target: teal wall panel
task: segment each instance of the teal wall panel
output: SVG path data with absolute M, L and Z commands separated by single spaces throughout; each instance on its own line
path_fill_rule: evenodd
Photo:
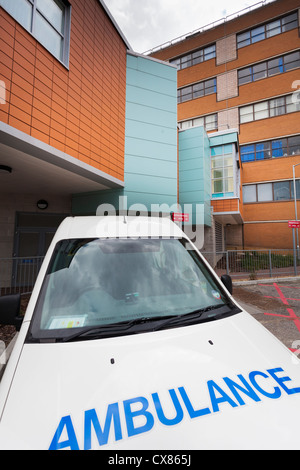
M 131 174 L 126 175 L 126 181 L 130 191 L 125 190 L 124 194 L 127 195 L 128 193 L 133 191 L 137 193 L 149 194 L 149 198 L 152 192 L 152 194 L 168 195 L 172 195 L 174 189 L 174 180 L 169 178 L 161 177 L 154 177 L 150 175 L 141 175 Z M 177 185 L 177 181 L 175 179 L 175 186 Z
M 154 91 L 141 88 L 139 88 L 131 85 L 127 87 L 127 98 L 128 102 L 139 103 L 144 106 L 152 108 L 151 107 L 155 101 L 156 102 L 157 108 L 162 110 L 167 109 L 172 107 L 174 100 L 172 96 L 160 94 L 161 93 L 155 93 Z M 176 103 L 177 105 L 177 98 Z
M 115 189 L 111 190 L 108 190 L 92 192 L 75 194 L 72 197 L 72 215 L 96 215 L 97 207 L 103 204 L 111 204 L 116 210 L 119 209 L 119 197 L 123 195 L 123 189 Z
M 137 139 L 142 140 L 146 143 L 149 140 L 160 143 L 165 144 L 169 143 L 171 146 L 174 141 L 176 148 L 177 134 L 177 129 L 160 126 L 155 123 L 141 121 L 140 119 L 144 119 L 141 112 L 141 114 L 136 116 L 135 120 L 126 120 L 126 127 L 125 125 L 126 133 L 126 137 L 132 137 Z M 126 145 L 126 139 L 125 142 L 125 155 L 127 150 Z
M 137 55 L 127 54 L 127 86 L 126 109 L 125 142 L 125 184 L 124 195 L 128 197 L 128 201 L 146 204 L 147 208 L 151 211 L 151 204 L 164 204 L 172 205 L 177 202 L 177 74 L 177 69 L 164 63 Z
M 234 143 L 238 144 L 238 133 L 236 132 L 226 132 L 226 133 L 215 136 L 213 136 L 209 139 L 210 147 L 229 144 Z
M 156 94 L 158 93 L 161 95 L 169 96 L 173 99 L 173 89 L 170 88 L 170 81 L 173 81 L 173 76 L 172 72 L 164 77 L 160 69 L 157 73 L 157 67 L 155 71 L 152 63 L 151 66 L 153 74 L 146 71 L 141 69 L 139 63 L 143 69 L 146 64 L 146 59 L 138 57 L 129 57 L 127 62 L 128 66 L 127 71 L 127 86 L 139 87 L 148 91 L 152 91 Z M 159 68 L 171 68 L 168 66 L 159 64 Z M 142 59 L 144 63 L 141 62 Z
M 141 156 L 129 155 L 127 157 L 127 175 L 132 174 L 136 174 L 136 169 L 139 168 L 139 174 L 143 175 L 147 175 L 153 177 L 160 177 L 157 175 L 163 175 L 172 174 L 176 173 L 177 169 L 177 162 L 176 162 L 154 158 L 143 158 L 141 166 Z
M 211 170 L 210 161 L 210 156 L 209 139 L 203 127 L 196 127 L 185 130 L 179 133 L 179 200 L 180 204 L 184 209 L 184 205 L 192 205 L 192 218 L 191 223 L 197 223 L 196 210 L 201 210 L 200 205 L 203 205 L 204 211 L 203 210 L 204 224 L 209 226 L 211 225 L 210 208 L 211 189 L 210 188 L 210 174 Z
M 174 147 L 166 143 L 155 142 L 148 140 L 146 146 L 144 140 L 139 140 L 134 137 L 126 136 L 126 151 L 127 155 L 142 157 L 153 159 L 168 161 L 174 162 Z
M 145 111 L 144 105 L 135 103 L 131 103 L 130 106 L 127 106 L 127 113 L 126 117 L 133 122 L 137 121 L 137 117 L 143 115 L 143 122 L 151 124 L 155 123 L 156 126 L 160 126 L 163 128 L 168 125 L 167 129 L 171 127 L 172 130 L 176 131 L 177 125 L 177 118 L 175 113 L 162 109 L 161 108 L 158 114 L 157 109 L 153 108 L 147 107 L 147 113 L 143 112 Z
M 95 214 L 99 204 L 112 204 L 118 211 L 120 195 L 125 197 L 128 210 L 132 204 L 141 204 L 151 211 L 151 205 L 166 205 L 171 206 L 177 203 L 177 93 L 177 68 L 163 62 L 129 52 L 127 56 L 126 104 L 124 172 L 125 189 L 103 191 L 92 193 L 74 195 L 72 204 L 73 214 Z

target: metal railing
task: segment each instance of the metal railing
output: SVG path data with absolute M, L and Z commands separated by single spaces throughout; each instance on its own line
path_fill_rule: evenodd
M 171 46 L 189 37 L 216 27 L 229 21 L 242 15 L 252 11 L 274 1 L 275 0 L 262 0 L 258 2 L 243 9 L 225 16 L 219 19 L 209 23 L 188 33 L 181 36 L 175 38 L 164 43 L 154 47 L 142 53 L 146 55 L 156 52 Z
M 294 276 L 300 273 L 300 260 L 295 254 L 294 250 L 290 249 L 272 249 L 267 250 L 244 250 L 217 252 L 203 252 L 202 254 L 216 271 L 218 275 L 227 274 L 234 278 L 255 280 L 260 278 L 267 277 Z
M 0 295 L 5 295 L 19 293 L 31 293 L 44 257 L 41 256 L 39 257 L 26 257 L 4 258 L 0 259 Z
M 300 271 L 300 259 L 295 254 L 294 250 L 286 249 L 274 249 L 272 250 L 233 250 L 218 252 L 202 252 L 203 255 L 215 270 L 220 277 L 223 274 L 228 274 L 234 278 L 243 279 L 257 279 L 265 277 L 296 276 Z M 17 293 L 25 294 L 31 293 L 44 257 L 19 257 L 0 259 L 0 296 Z

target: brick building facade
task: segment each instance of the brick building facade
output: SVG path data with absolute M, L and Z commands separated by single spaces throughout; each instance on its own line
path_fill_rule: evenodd
M 234 199 L 219 189 L 226 180 L 226 167 L 211 170 L 212 192 L 212 205 L 216 220 L 223 224 L 227 247 L 264 248 L 292 248 L 292 231 L 288 227 L 288 219 L 295 219 L 295 209 L 293 185 L 293 168 L 295 166 L 297 207 L 299 214 L 300 184 L 300 156 L 300 110 L 299 97 L 296 92 L 300 84 L 300 37 L 299 26 L 300 10 L 298 0 L 278 0 L 260 4 L 253 9 L 248 9 L 183 38 L 157 48 L 151 55 L 178 65 L 178 125 L 183 131 L 199 125 L 204 125 L 208 135 L 231 130 L 238 132 L 240 160 L 240 196 Z M 233 223 L 224 217 L 238 206 L 242 219 Z

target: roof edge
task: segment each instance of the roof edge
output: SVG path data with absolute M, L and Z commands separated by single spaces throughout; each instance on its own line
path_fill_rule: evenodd
M 125 44 L 129 51 L 133 51 L 133 50 L 127 39 L 123 33 L 121 29 L 117 23 L 109 9 L 105 3 L 104 0 L 98 0 L 99 3 L 103 8 L 113 24 L 115 28 Z

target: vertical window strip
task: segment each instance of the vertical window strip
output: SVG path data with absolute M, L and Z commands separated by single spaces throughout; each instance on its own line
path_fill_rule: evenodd
M 228 144 L 226 145 L 217 146 L 211 148 L 211 174 L 212 194 L 212 198 L 219 198 L 234 197 L 234 184 L 233 165 L 234 161 L 232 151 L 232 144 Z

